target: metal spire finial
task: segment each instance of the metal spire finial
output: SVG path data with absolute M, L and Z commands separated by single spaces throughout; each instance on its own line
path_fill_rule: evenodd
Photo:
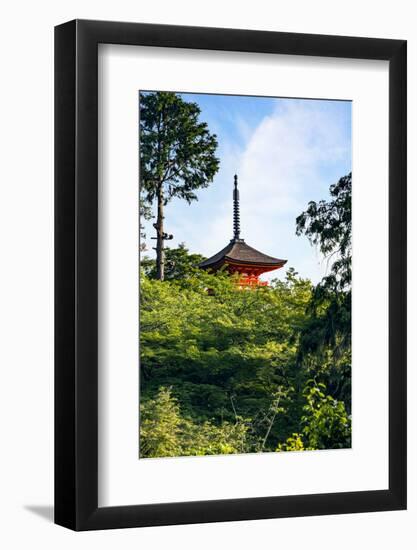
M 233 223 L 234 237 L 235 241 L 240 239 L 240 222 L 239 199 L 239 192 L 237 187 L 238 181 L 237 175 L 235 175 L 234 178 L 233 202 Z

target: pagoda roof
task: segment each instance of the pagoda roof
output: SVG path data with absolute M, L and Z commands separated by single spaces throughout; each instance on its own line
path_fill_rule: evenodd
M 279 259 L 265 254 L 246 244 L 244 240 L 234 238 L 229 243 L 229 244 L 213 256 L 204 261 L 199 264 L 199 268 L 218 268 L 227 263 L 255 266 L 276 267 L 282 267 L 288 260 Z

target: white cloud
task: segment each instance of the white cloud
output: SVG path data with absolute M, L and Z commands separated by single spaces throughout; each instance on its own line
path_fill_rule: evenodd
M 320 102 L 304 101 L 295 101 L 286 103 L 269 116 L 265 117 L 249 138 L 238 158 L 233 159 L 237 163 L 235 169 L 239 176 L 239 185 L 241 201 L 241 217 L 242 235 L 248 243 L 266 253 L 289 260 L 287 266 L 292 266 L 304 276 L 318 282 L 328 269 L 327 262 L 321 260 L 318 253 L 310 246 L 306 237 L 295 237 L 295 219 L 305 208 L 309 200 L 318 200 L 327 196 L 329 184 L 334 183 L 323 176 L 323 165 L 338 162 L 347 156 L 346 141 L 340 122 L 323 108 Z M 224 203 L 219 205 L 217 213 L 201 242 L 203 250 L 213 254 L 228 242 L 231 235 L 231 214 L 232 174 L 228 174 L 228 186 L 230 190 L 225 195 Z M 270 274 L 268 278 L 284 275 L 284 270 Z M 221 161 L 230 164 L 226 158 Z
M 175 246 L 184 241 L 191 251 L 201 253 L 207 256 L 213 255 L 226 245 L 232 236 L 232 202 L 233 174 L 238 173 L 241 204 L 241 234 L 247 243 L 267 254 L 289 260 L 285 268 L 293 267 L 303 276 L 317 282 L 328 272 L 329 266 L 311 246 L 306 238 L 295 236 L 295 219 L 306 207 L 309 200 L 319 200 L 327 197 L 329 185 L 343 175 L 339 168 L 349 158 L 348 143 L 341 117 L 336 111 L 330 111 L 322 101 L 293 100 L 277 103 L 277 108 L 252 131 L 240 116 L 235 122 L 236 131 L 245 144 L 239 148 L 236 140 L 225 141 L 224 135 L 222 141 L 222 152 L 220 169 L 212 185 L 199 193 L 200 199 L 189 207 L 176 201 L 168 206 L 166 212 L 166 229 L 176 237 L 168 245 Z M 286 268 L 265 275 L 264 279 L 283 278 Z

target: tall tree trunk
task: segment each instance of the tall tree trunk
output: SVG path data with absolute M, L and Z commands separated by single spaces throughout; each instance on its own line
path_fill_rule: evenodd
M 164 232 L 163 199 L 163 193 L 162 184 L 158 188 L 157 203 L 157 222 L 156 226 L 157 236 L 157 260 L 156 258 L 157 266 L 157 279 L 163 281 L 164 279 L 165 263 L 164 244 L 164 240 L 163 236 Z

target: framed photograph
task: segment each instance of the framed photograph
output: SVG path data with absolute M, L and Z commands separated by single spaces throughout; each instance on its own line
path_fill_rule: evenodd
M 76 530 L 86 530 L 406 509 L 406 41 L 395 40 L 77 20 L 55 28 L 55 261 L 56 268 L 55 395 L 55 523 Z

